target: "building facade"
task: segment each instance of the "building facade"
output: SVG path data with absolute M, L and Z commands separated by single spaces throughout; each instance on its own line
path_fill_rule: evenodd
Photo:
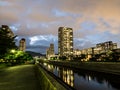
M 65 56 L 70 59 L 70 58 L 73 54 L 73 29 L 72 28 L 64 27 L 59 27 L 58 32 L 58 54 L 60 57 Z
M 50 47 L 47 49 L 46 54 L 47 59 L 51 59 L 50 58 L 55 56 L 54 49 L 54 44 L 50 44 Z
M 10 26 L 4 25 L 3 24 L 1 28 L 3 29 L 1 30 L 7 30 L 8 34 L 8 36 L 13 37 L 14 37 L 14 33 L 12 31 L 9 27 Z
M 26 47 L 26 40 L 23 38 L 22 38 L 19 43 L 19 50 L 24 51 L 25 51 Z
M 101 43 L 97 44 L 96 43 L 96 48 L 97 52 L 100 52 L 97 54 L 101 53 L 105 53 L 111 50 L 116 49 L 117 49 L 117 43 L 113 43 L 112 41 L 108 41 L 106 42 Z
M 114 51 L 112 52 L 117 52 L 120 50 L 118 49 L 117 48 L 117 43 L 113 43 L 112 41 L 109 41 L 105 42 L 96 44 L 96 47 L 87 48 L 87 49 L 80 50 L 76 49 L 78 50 L 74 50 L 74 56 L 79 56 L 83 54 L 87 57 L 83 60 L 87 61 L 91 58 L 96 55 L 102 54 L 105 56 L 107 55 L 105 55 L 107 52 Z M 118 54 L 115 55 L 120 56 Z

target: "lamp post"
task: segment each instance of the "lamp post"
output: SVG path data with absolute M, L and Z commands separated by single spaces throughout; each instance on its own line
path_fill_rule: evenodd
M 15 59 L 14 61 L 15 57 L 15 52 L 16 52 L 13 48 L 10 52 L 12 53 L 12 58 L 11 62 L 15 62 Z

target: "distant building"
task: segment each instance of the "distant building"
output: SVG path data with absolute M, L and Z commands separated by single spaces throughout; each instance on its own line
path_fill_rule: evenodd
M 22 38 L 19 43 L 19 50 L 24 51 L 25 51 L 26 47 L 26 40 L 23 38 Z
M 111 50 L 116 49 L 117 49 L 117 43 L 113 43 L 112 41 L 108 41 L 106 42 L 101 43 L 97 44 L 96 45 L 96 49 L 95 47 L 96 51 L 97 54 L 101 53 L 105 53 Z
M 50 49 L 49 47 L 50 51 L 52 57 L 53 56 L 55 55 L 54 50 L 54 44 L 50 44 Z
M 72 55 L 73 55 L 73 29 L 72 28 L 64 27 L 59 27 L 58 32 L 58 53 L 60 57 L 65 56 L 70 60 Z
M 4 25 L 2 25 L 1 29 L 8 31 L 8 36 L 13 37 L 14 37 L 14 33 L 12 31 L 9 27 L 10 26 Z
M 73 49 L 73 54 L 74 56 L 78 56 L 82 54 L 81 50 L 77 49 L 75 49 L 74 51 Z
M 95 55 L 100 54 L 104 54 L 108 52 L 111 51 L 117 52 L 120 50 L 118 49 L 117 48 L 117 43 L 113 43 L 112 41 L 106 41 L 108 42 L 104 42 L 102 43 L 96 44 L 96 47 L 93 47 L 81 50 L 74 50 L 74 56 L 79 56 L 83 54 L 87 56 L 86 57 L 85 61 L 87 61 Z M 119 56 L 118 53 L 117 56 Z M 105 56 L 106 55 L 104 55 L 104 56 Z
M 49 48 L 47 48 L 46 53 L 46 58 L 49 59 L 49 55 L 50 51 L 49 53 Z
M 51 59 L 50 58 L 55 56 L 54 49 L 54 44 L 50 44 L 50 47 L 47 49 L 46 54 L 47 59 Z

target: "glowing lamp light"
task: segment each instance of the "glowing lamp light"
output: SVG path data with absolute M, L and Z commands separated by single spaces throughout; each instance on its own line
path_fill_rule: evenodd
M 15 53 L 15 50 L 11 50 L 11 53 Z

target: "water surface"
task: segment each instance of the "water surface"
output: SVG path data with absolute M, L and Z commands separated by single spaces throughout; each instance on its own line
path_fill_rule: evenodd
M 77 90 L 120 90 L 120 81 L 117 80 L 119 80 L 118 77 L 114 76 L 116 75 L 112 75 L 101 73 L 93 72 L 91 71 L 77 70 L 70 68 L 58 66 L 52 65 L 47 63 L 43 63 L 43 65 L 44 67 L 55 75 L 61 78 L 64 82 L 73 87 Z

